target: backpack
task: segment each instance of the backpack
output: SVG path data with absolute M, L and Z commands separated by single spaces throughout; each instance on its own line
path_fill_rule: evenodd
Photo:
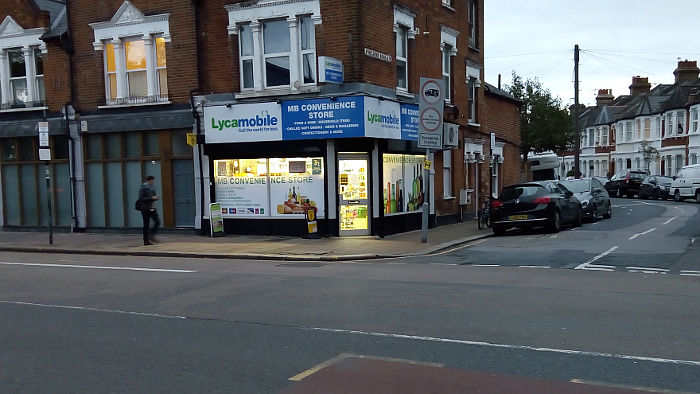
M 134 208 L 138 211 L 142 211 L 143 209 L 143 204 L 141 199 L 140 198 L 136 200 Z

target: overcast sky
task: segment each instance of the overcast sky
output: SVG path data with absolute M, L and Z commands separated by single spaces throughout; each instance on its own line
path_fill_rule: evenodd
M 579 70 L 580 90 L 580 103 L 594 106 L 597 89 L 612 89 L 613 96 L 628 94 L 633 75 L 647 77 L 652 85 L 674 83 L 673 73 L 679 59 L 700 60 L 700 0 L 575 0 L 485 0 L 485 62 L 486 82 L 496 85 L 500 73 L 504 84 L 510 84 L 512 70 L 525 79 L 537 77 L 555 96 L 559 96 L 564 104 L 572 104 L 574 95 L 573 81 L 574 77 L 573 49 L 576 43 L 581 49 Z

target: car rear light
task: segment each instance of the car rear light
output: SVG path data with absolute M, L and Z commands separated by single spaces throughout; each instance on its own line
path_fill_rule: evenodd
M 494 199 L 491 203 L 492 208 L 496 209 L 501 207 L 503 205 L 501 201 L 495 200 Z
M 547 196 L 543 197 L 539 197 L 534 199 L 533 202 L 535 204 L 548 204 L 551 200 L 551 198 Z

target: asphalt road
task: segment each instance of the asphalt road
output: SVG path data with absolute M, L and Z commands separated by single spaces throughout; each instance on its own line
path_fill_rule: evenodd
M 515 392 L 498 386 L 514 381 L 519 392 L 574 392 L 554 384 L 592 384 L 582 391 L 642 388 L 652 392 L 700 392 L 700 275 L 700 257 L 692 240 L 700 234 L 699 205 L 615 199 L 614 218 L 552 235 L 539 231 L 511 233 L 424 258 L 335 263 L 294 263 L 7 253 L 0 258 L 0 392 L 71 393 L 198 392 L 255 393 L 280 392 L 466 392 L 464 382 L 496 392 Z M 353 382 L 364 382 L 366 387 L 352 386 Z M 430 381 L 430 390 L 419 385 Z

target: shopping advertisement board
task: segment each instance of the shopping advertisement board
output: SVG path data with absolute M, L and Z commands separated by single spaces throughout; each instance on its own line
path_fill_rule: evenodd
M 337 138 L 360 137 L 364 136 L 364 125 L 362 118 L 364 99 L 360 96 L 332 98 L 288 101 L 282 102 L 282 132 L 284 140 Z
M 204 108 L 204 114 L 205 142 L 210 143 L 243 142 L 277 141 L 282 139 L 282 117 L 280 104 L 272 103 L 239 104 L 227 106 L 213 106 Z

